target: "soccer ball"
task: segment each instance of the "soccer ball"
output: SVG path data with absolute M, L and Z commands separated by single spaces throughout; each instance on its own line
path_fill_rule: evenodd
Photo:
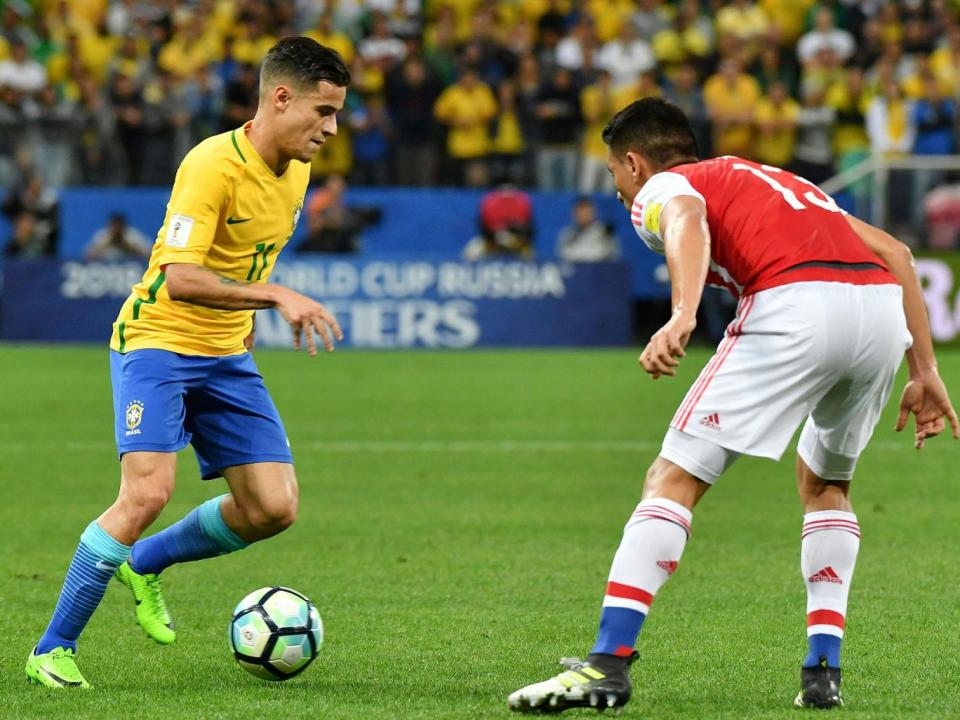
M 236 607 L 230 625 L 230 639 L 235 658 L 242 667 L 259 678 L 272 681 L 286 680 L 302 672 L 315 658 L 323 642 L 323 626 L 318 612 L 308 598 L 296 591 L 285 587 L 265 587 L 248 594 Z

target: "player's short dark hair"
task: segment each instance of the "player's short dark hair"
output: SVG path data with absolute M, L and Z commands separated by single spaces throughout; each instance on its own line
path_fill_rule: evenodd
M 288 82 L 298 89 L 313 88 L 319 81 L 326 81 L 338 87 L 347 87 L 351 81 L 350 73 L 343 59 L 337 51 L 326 47 L 307 37 L 297 36 L 283 38 L 273 45 L 264 58 L 260 71 L 261 92 L 269 86 L 284 82 Z
M 672 163 L 699 158 L 696 140 L 688 119 L 680 108 L 659 98 L 644 98 L 630 104 L 615 115 L 603 130 L 602 139 L 618 157 L 630 152 L 639 153 L 657 167 L 666 167 Z

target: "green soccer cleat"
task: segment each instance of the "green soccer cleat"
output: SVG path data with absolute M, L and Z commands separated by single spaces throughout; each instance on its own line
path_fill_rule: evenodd
M 165 645 L 172 644 L 176 638 L 174 626 L 166 607 L 162 593 L 159 575 L 153 574 L 140 575 L 133 571 L 128 562 L 124 562 L 116 571 L 116 576 L 119 581 L 130 589 L 136 604 L 136 619 L 148 636 L 158 643 Z
M 37 655 L 33 650 L 28 657 L 25 668 L 25 672 L 28 682 L 56 689 L 69 688 L 91 689 L 91 686 L 80 673 L 75 661 L 75 654 L 73 650 L 58 647 L 47 653 Z

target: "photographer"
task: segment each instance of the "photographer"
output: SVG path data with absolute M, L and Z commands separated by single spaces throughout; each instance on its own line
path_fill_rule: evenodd
M 481 199 L 479 220 L 480 234 L 469 241 L 462 252 L 463 259 L 471 262 L 488 259 L 499 256 L 511 256 L 516 259 L 530 260 L 535 256 L 532 244 L 532 204 L 529 194 L 511 185 L 504 184 L 486 193 Z
M 594 202 L 588 196 L 581 196 L 575 202 L 573 208 L 573 223 L 562 230 L 558 236 L 556 252 L 559 259 L 570 262 L 597 262 L 618 260 L 620 256 L 620 247 L 611 225 L 598 219 Z
M 331 175 L 322 187 L 313 193 L 307 201 L 308 234 L 306 240 L 297 248 L 297 252 L 340 253 L 357 253 L 360 249 L 360 234 L 363 229 L 378 224 L 382 213 L 379 208 L 351 207 L 346 205 L 344 198 L 346 184 L 341 176 Z

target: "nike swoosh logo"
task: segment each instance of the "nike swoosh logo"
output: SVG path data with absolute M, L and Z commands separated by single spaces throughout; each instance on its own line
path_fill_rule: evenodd
M 244 223 L 253 219 L 252 217 L 248 218 L 238 218 L 228 217 L 226 221 L 228 225 Z
M 47 670 L 41 667 L 39 671 L 62 687 L 75 687 L 80 686 L 80 682 L 66 680 Z
M 108 571 L 113 572 L 117 570 L 117 565 L 112 565 L 101 560 L 95 563 L 95 567 L 100 570 Z

